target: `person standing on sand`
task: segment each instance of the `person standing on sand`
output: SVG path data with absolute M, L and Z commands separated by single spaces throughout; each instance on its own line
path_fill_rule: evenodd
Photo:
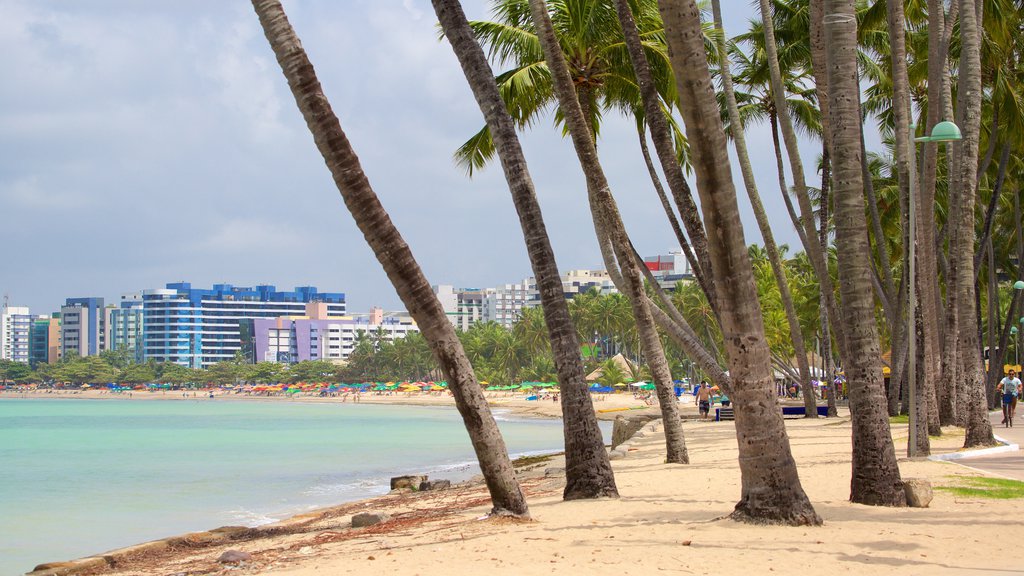
M 698 405 L 700 414 L 702 419 L 709 418 L 711 393 L 709 385 L 706 381 L 702 381 L 695 397 L 695 403 Z

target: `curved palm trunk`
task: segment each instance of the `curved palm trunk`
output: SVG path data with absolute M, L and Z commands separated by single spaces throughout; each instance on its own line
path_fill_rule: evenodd
M 871 266 L 867 241 L 867 226 L 864 210 L 864 185 L 861 167 L 861 130 L 856 55 L 856 19 L 852 0 L 826 0 L 825 9 L 828 19 L 826 23 L 832 140 L 834 156 L 833 193 L 835 203 L 836 239 L 839 257 L 839 278 L 847 341 L 845 365 L 848 380 L 853 428 L 853 473 L 851 485 L 851 501 L 864 504 L 902 506 L 906 503 L 885 407 L 878 335 L 876 329 L 871 283 Z
M 530 259 L 537 282 L 560 386 L 566 456 L 566 485 L 563 496 L 566 500 L 618 495 L 612 470 L 597 421 L 584 373 L 578 340 L 572 323 L 555 259 L 523 152 L 483 51 L 474 38 L 460 3 L 456 0 L 433 0 L 434 7 L 445 33 L 459 60 L 489 127 L 519 216 Z
M 817 403 L 814 389 L 811 384 L 811 374 L 801 329 L 784 267 L 767 216 L 760 198 L 747 150 L 744 132 L 737 105 L 727 56 L 723 56 L 720 61 L 720 69 L 730 122 L 733 127 L 733 140 L 746 190 L 763 240 L 765 249 L 780 293 L 782 303 L 790 329 L 790 335 L 798 365 L 800 381 L 805 405 L 805 418 L 817 418 Z M 727 54 L 719 0 L 712 0 L 715 26 L 719 33 L 717 39 L 719 52 L 723 55 Z
M 348 208 L 410 313 L 416 320 L 447 378 L 459 411 L 464 421 L 492 499 L 492 514 L 528 516 L 529 512 L 501 435 L 454 329 L 408 247 L 375 194 L 319 83 L 312 65 L 307 57 L 278 0 L 252 0 L 253 6 L 301 112 Z
M 588 194 L 600 243 L 602 235 L 607 234 L 626 281 L 627 292 L 637 324 L 641 349 L 651 370 L 662 412 L 666 439 L 667 461 L 671 463 L 689 463 L 671 376 L 661 343 L 654 325 L 640 272 L 631 254 L 631 246 L 597 156 L 596 150 L 562 52 L 552 27 L 545 2 L 541 0 L 530 0 L 531 13 L 543 51 L 554 81 L 554 88 L 587 180 Z
M 712 241 L 709 245 L 719 303 L 720 317 L 734 390 L 736 425 L 742 483 L 741 499 L 737 504 L 732 518 L 759 522 L 778 522 L 796 525 L 821 523 L 802 488 L 775 395 L 769 350 L 765 337 L 752 270 L 742 229 L 728 158 L 726 141 L 700 31 L 700 10 L 692 0 L 661 0 L 659 4 L 679 93 L 680 107 L 689 139 L 705 226 Z
M 671 227 L 680 245 L 682 251 L 692 268 L 694 275 L 706 296 L 711 288 L 706 282 L 704 274 L 694 253 L 688 241 L 681 228 L 672 206 L 664 190 L 650 154 L 646 139 L 646 132 L 642 125 L 638 131 L 641 152 L 654 188 Z
M 963 140 L 959 145 L 958 182 L 960 194 L 957 215 L 958 227 L 957 242 L 952 251 L 959 265 L 956 289 L 959 301 L 960 329 L 959 339 L 963 373 L 962 380 L 968 396 L 964 412 L 966 423 L 965 448 L 995 443 L 988 416 L 975 306 L 974 222 L 982 91 L 980 54 L 981 50 L 981 33 L 975 0 L 960 0 L 961 59 L 958 92 L 958 107 L 963 118 L 961 125 Z
M 644 118 L 650 129 L 656 152 L 668 185 L 677 205 L 700 262 L 699 270 L 696 266 L 694 270 L 702 289 L 714 307 L 715 299 L 712 265 L 708 255 L 707 237 L 689 186 L 676 156 L 671 132 L 656 89 L 631 10 L 624 0 L 616 0 L 616 9 L 624 35 L 625 42 L 638 84 L 644 109 Z

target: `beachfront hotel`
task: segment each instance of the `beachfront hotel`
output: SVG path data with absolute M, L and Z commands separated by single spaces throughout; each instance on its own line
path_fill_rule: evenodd
M 313 286 L 299 287 L 290 292 L 278 291 L 273 285 L 260 285 L 253 287 L 238 287 L 228 284 L 216 284 L 210 289 L 193 288 L 189 282 L 168 283 L 164 289 L 151 289 L 143 292 L 143 319 L 144 359 L 175 363 L 194 368 L 205 368 L 218 362 L 234 359 L 241 352 L 244 356 L 241 329 L 244 320 L 306 315 L 306 304 L 315 302 L 324 304 L 326 317 L 344 317 L 346 313 L 345 293 L 323 293 Z

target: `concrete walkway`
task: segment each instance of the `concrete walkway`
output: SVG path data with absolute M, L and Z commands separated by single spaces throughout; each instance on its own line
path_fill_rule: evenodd
M 994 436 L 1005 445 L 998 448 L 977 451 L 976 455 L 970 452 L 953 454 L 954 458 L 941 458 L 945 460 L 955 460 L 957 464 L 989 473 L 1017 480 L 1024 481 L 1024 454 L 1019 447 L 1024 444 L 1024 409 L 1018 409 L 1013 428 L 1007 428 L 1001 423 L 1002 417 L 1002 410 L 990 412 L 989 417 L 992 424 Z

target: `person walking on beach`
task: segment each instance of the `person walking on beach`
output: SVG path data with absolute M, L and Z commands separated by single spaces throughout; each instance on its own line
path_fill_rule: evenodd
M 1021 380 L 1017 378 L 1013 369 L 1010 369 L 1007 376 L 1002 379 L 996 387 L 1002 394 L 1002 404 L 1003 418 L 1002 423 L 1008 427 L 1012 427 L 1013 418 L 1017 401 L 1022 385 Z
M 702 419 L 709 418 L 711 393 L 709 385 L 706 381 L 702 381 L 695 398 L 695 403 L 698 405 L 700 414 Z

